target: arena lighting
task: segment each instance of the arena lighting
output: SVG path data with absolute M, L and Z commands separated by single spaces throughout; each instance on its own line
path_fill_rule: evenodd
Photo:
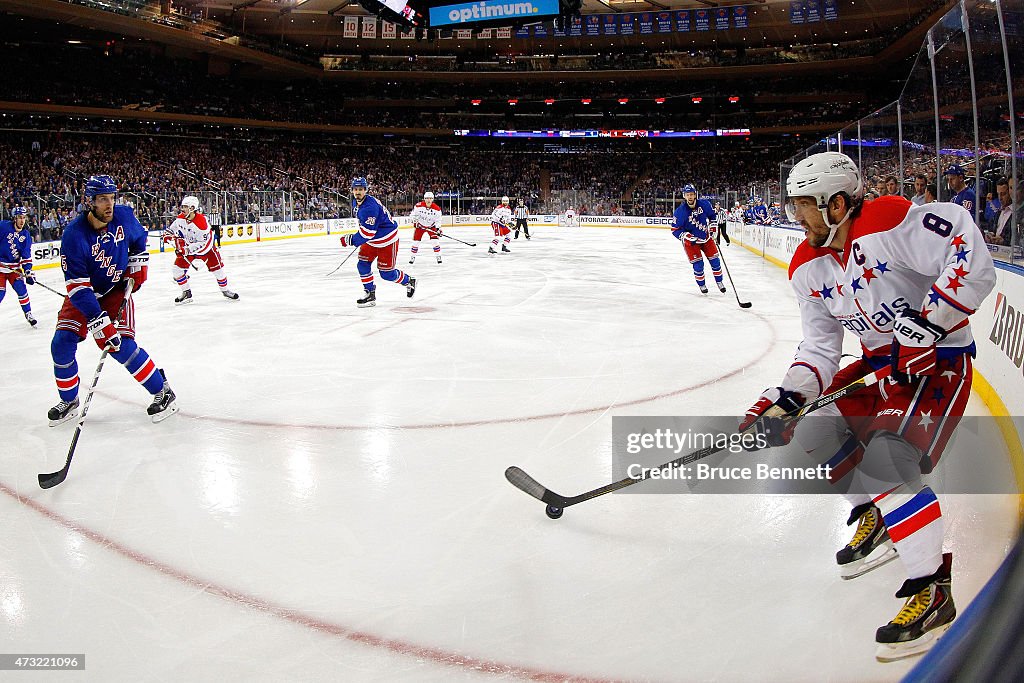
M 619 97 L 618 102 L 620 105 L 624 105 L 628 103 L 630 99 L 626 98 L 620 98 Z
M 692 103 L 696 104 L 700 104 L 702 101 L 702 97 L 692 97 L 691 99 Z
M 657 104 L 664 104 L 666 100 L 666 98 L 662 97 L 657 97 L 659 98 L 655 98 L 654 102 Z
M 553 98 L 549 98 L 544 100 L 545 105 L 553 105 L 555 101 Z
M 592 101 L 590 98 L 583 98 L 582 100 L 581 98 L 581 103 L 585 105 L 590 105 Z
M 740 98 L 737 96 L 731 96 L 728 98 L 728 102 L 733 104 L 738 103 Z
M 510 106 L 514 106 L 518 104 L 518 99 L 510 99 L 509 98 L 508 103 Z
M 474 106 L 478 106 L 480 105 L 482 100 L 478 99 L 475 99 L 471 100 L 471 105 Z

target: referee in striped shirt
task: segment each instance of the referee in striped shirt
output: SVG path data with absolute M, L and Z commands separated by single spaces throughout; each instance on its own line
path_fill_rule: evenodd
M 514 212 L 514 218 L 516 219 L 514 239 L 518 239 L 520 229 L 522 229 L 527 240 L 531 239 L 530 238 L 528 227 L 528 211 L 524 204 L 523 200 L 519 199 L 517 202 L 517 206 Z

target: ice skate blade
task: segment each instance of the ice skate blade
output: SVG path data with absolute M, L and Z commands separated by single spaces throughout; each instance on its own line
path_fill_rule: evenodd
M 189 305 L 193 303 L 194 299 L 190 298 L 187 299 L 179 302 L 180 301 L 175 301 L 175 306 Z
M 898 557 L 898 551 L 892 546 L 891 541 L 887 541 L 879 546 L 867 557 L 859 561 L 840 566 L 841 578 L 844 580 L 854 579 L 882 566 L 894 560 Z
M 362 308 L 374 307 L 376 305 L 375 300 L 374 302 L 362 303 L 357 303 L 357 307 Z
M 55 427 L 68 422 L 74 420 L 79 417 L 79 410 L 73 411 L 63 418 L 58 420 L 49 420 L 49 427 Z
M 876 659 L 880 662 L 892 662 L 923 654 L 932 648 L 941 636 L 949 629 L 953 622 L 949 622 L 925 633 L 915 640 L 898 643 L 879 643 L 876 652 Z
M 167 408 L 159 413 L 152 415 L 152 422 L 157 423 L 161 422 L 179 411 L 176 401 L 170 404 Z

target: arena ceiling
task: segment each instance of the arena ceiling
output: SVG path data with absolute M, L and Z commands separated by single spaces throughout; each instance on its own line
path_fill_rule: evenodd
M 595 14 L 743 6 L 748 6 L 751 26 L 748 45 L 765 40 L 775 45 L 785 41 L 802 42 L 839 42 L 859 37 L 875 37 L 902 25 L 919 14 L 952 5 L 954 0 L 837 0 L 840 20 L 795 26 L 789 22 L 790 3 L 786 0 L 596 0 L 583 0 L 582 14 Z M 373 45 L 372 41 L 355 41 L 342 39 L 343 20 L 346 15 L 365 15 L 370 14 L 353 0 L 196 0 L 177 4 L 194 8 L 206 18 L 246 33 L 261 35 L 328 52 L 340 48 Z M 673 35 L 666 41 L 666 35 L 640 36 L 617 40 L 619 44 L 676 47 L 713 42 L 719 37 L 740 42 L 748 36 L 719 36 L 740 31 L 712 32 L 703 36 L 695 33 Z M 464 47 L 448 44 L 447 49 Z

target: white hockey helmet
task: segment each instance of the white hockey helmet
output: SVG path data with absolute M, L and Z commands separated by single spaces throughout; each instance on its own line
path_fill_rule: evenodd
M 502 204 L 508 204 L 509 202 L 509 197 L 507 196 L 502 196 L 501 201 Z
M 198 212 L 200 208 L 200 203 L 198 198 L 194 196 L 185 196 L 182 200 L 180 206 L 183 208 L 189 208 L 194 212 Z
M 432 203 L 434 199 L 434 195 L 432 192 L 428 191 L 424 193 L 423 197 L 424 201 L 428 203 Z
M 856 208 L 862 203 L 864 195 L 864 185 L 857 166 L 849 156 L 838 152 L 823 152 L 810 156 L 796 164 L 791 171 L 786 181 L 786 215 L 792 221 L 797 221 L 793 197 L 810 197 L 814 199 L 830 231 L 824 245 L 831 244 L 840 225 L 847 220 Z M 845 194 L 850 208 L 846 215 L 836 223 L 831 222 L 828 215 L 828 202 L 838 194 Z

